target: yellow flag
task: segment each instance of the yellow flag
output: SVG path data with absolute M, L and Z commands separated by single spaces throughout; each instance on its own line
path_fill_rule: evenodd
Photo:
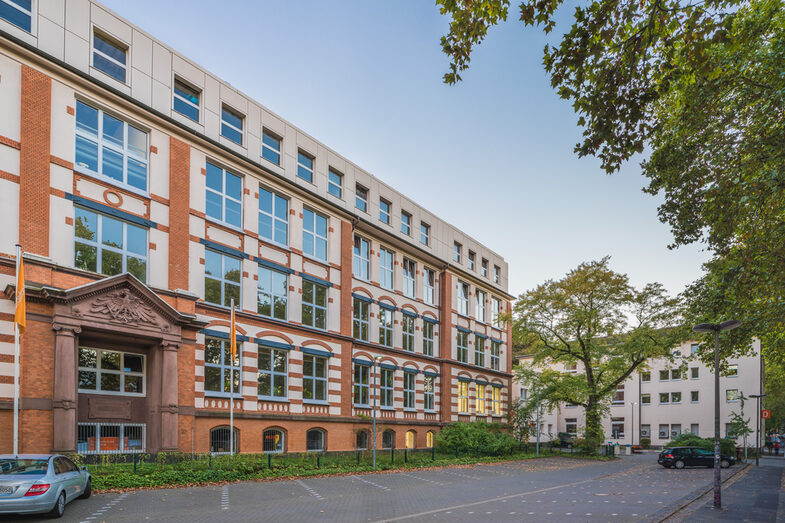
M 232 299 L 231 316 L 230 337 L 231 357 L 232 365 L 235 360 L 236 354 L 236 333 L 235 314 L 235 310 L 233 301 Z
M 14 320 L 18 327 L 20 333 L 24 333 L 26 322 L 26 310 L 25 283 L 23 261 L 22 257 L 20 254 L 17 259 L 18 267 L 18 275 L 16 285 L 16 304 Z

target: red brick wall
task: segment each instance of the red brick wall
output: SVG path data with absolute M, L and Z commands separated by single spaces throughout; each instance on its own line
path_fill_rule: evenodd
M 190 236 L 189 232 L 190 186 L 190 145 L 170 136 L 169 203 L 169 254 L 168 285 L 170 289 L 182 289 L 187 290 L 189 286 L 189 252 Z
M 443 271 L 439 278 L 440 302 L 440 314 L 439 335 L 440 357 L 447 361 L 451 361 L 452 337 L 452 291 L 453 285 L 452 276 L 447 271 Z M 452 368 L 449 364 L 443 362 L 440 366 L 440 395 L 441 421 L 447 423 L 451 420 L 452 399 L 453 393 L 451 380 Z
M 353 228 L 351 223 L 347 221 L 341 221 L 341 287 L 340 310 L 340 333 L 345 336 L 352 336 L 352 299 L 351 295 L 352 281 L 352 270 Z M 351 416 L 352 402 L 352 346 L 351 342 L 346 341 L 341 344 L 341 416 Z

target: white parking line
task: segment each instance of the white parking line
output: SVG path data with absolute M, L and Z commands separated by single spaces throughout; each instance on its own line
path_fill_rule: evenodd
M 297 480 L 296 482 L 312 495 L 318 499 L 321 500 L 324 498 L 317 493 L 317 492 L 307 485 L 301 480 Z
M 228 487 L 228 485 L 224 485 L 222 488 L 221 501 L 221 509 L 224 510 L 229 510 L 230 506 Z
M 469 479 L 477 480 L 484 479 L 477 476 L 469 475 L 451 471 L 446 470 L 442 470 L 439 472 L 441 472 L 452 475 Z
M 103 517 L 104 513 L 115 505 L 119 503 L 125 499 L 128 495 L 128 493 L 125 493 L 112 500 L 99 509 L 95 511 L 89 516 L 84 519 L 79 523 L 90 523 L 90 521 L 98 518 L 99 517 Z
M 432 480 L 408 473 L 401 473 L 401 475 L 427 482 L 442 486 L 444 485 L 444 483 Z
M 360 481 L 386 491 L 390 491 L 391 490 L 387 487 L 380 485 L 369 480 L 363 478 L 359 476 L 353 476 L 351 477 Z

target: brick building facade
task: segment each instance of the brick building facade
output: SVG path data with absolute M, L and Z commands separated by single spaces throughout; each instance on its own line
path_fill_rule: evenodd
M 510 309 L 506 262 L 497 254 L 435 216 L 237 90 L 92 0 L 20 3 L 0 13 L 0 244 L 0 452 L 10 452 L 12 442 L 14 253 L 18 242 L 25 252 L 28 325 L 21 342 L 20 451 L 225 451 L 230 401 L 234 402 L 236 447 L 241 452 L 368 449 L 372 397 L 378 399 L 379 447 L 426 447 L 445 423 L 482 419 L 504 421 L 510 388 L 510 330 L 497 317 Z M 231 366 L 228 353 L 229 302 L 234 297 L 237 308 L 239 359 Z

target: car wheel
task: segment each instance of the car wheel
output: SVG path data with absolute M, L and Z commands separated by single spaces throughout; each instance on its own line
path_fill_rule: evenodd
M 724 459 L 720 462 L 721 469 L 722 468 L 728 468 L 730 467 L 730 463 L 728 460 Z
M 51 518 L 59 518 L 63 516 L 65 508 L 66 503 L 66 499 L 65 492 L 61 492 L 52 510 L 50 511 L 49 516 Z
M 685 467 L 685 463 L 681 460 L 679 460 L 675 462 L 673 466 L 677 469 L 682 469 Z
M 88 479 L 83 492 L 81 496 L 80 495 L 80 499 L 86 499 L 90 498 L 91 494 L 91 480 L 89 477 Z

